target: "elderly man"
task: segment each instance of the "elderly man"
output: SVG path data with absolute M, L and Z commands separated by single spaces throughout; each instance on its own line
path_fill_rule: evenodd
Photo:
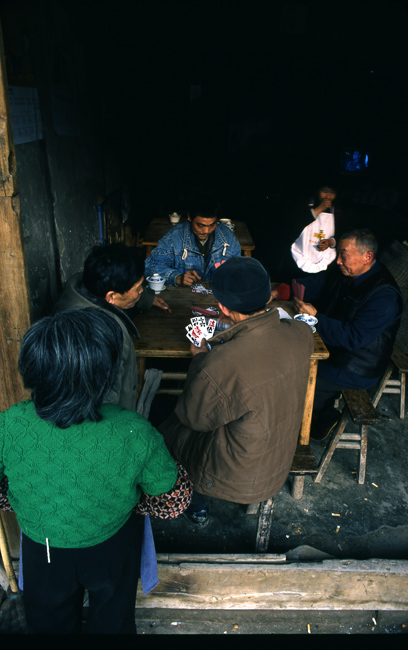
M 146 260 L 146 276 L 156 272 L 163 276 L 167 285 L 178 286 L 190 286 L 200 281 L 210 280 L 215 269 L 230 257 L 242 255 L 239 241 L 228 227 L 218 222 L 216 212 L 212 206 L 200 205 L 197 209 L 188 211 L 188 221 L 173 226 L 160 240 L 157 246 Z
M 172 455 L 187 469 L 195 488 L 193 500 L 186 516 L 193 525 L 202 527 L 208 524 L 209 518 L 204 495 L 244 504 L 262 501 L 278 493 L 287 478 L 295 451 L 302 418 L 313 343 L 312 329 L 307 325 L 290 319 L 280 319 L 278 309 L 266 307 L 271 295 L 269 275 L 261 264 L 253 258 L 233 257 L 215 270 L 211 284 L 212 291 L 224 316 L 230 319 L 232 326 L 210 339 L 211 350 L 203 341 L 201 348 L 190 347 L 193 356 L 184 389 L 172 414 L 158 427 Z
M 120 404 L 126 408 L 135 409 L 137 393 L 137 362 L 133 339 L 139 340 L 140 336 L 133 319 L 136 314 L 145 312 L 153 306 L 170 311 L 167 303 L 150 289 L 142 287 L 144 276 L 144 261 L 140 259 L 136 250 L 121 243 L 93 247 L 85 262 L 83 273 L 76 274 L 68 280 L 62 295 L 54 307 L 54 312 L 67 308 L 79 308 L 92 307 L 103 310 L 115 319 L 121 327 L 123 334 L 123 345 L 122 358 L 118 376 L 116 389 L 111 392 L 106 401 Z
M 390 357 L 403 309 L 403 300 L 397 285 L 389 271 L 376 260 L 377 242 L 373 233 L 365 228 L 344 233 L 339 242 L 336 274 L 328 271 L 314 278 L 303 278 L 299 281 L 305 286 L 305 301 L 294 298 L 298 312 L 310 314 L 318 318 L 317 330 L 330 352 L 330 358 L 319 366 L 315 397 L 311 437 L 322 441 L 336 425 L 340 414 L 334 407 L 334 402 L 344 388 L 369 388 L 375 385 L 384 372 Z

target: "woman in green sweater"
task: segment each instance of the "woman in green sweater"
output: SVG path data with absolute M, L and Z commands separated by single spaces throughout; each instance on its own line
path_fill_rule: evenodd
M 32 399 L 17 404 L 0 414 L 0 479 L 7 475 L 9 483 L 8 497 L 22 531 L 22 552 L 24 567 L 24 599 L 27 622 L 34 633 L 76 633 L 80 631 L 84 590 L 89 592 L 88 631 L 96 633 L 132 633 L 136 631 L 134 616 L 137 584 L 140 573 L 141 545 L 145 518 L 132 512 L 142 493 L 158 495 L 169 491 L 177 482 L 177 468 L 160 435 L 145 418 L 116 404 L 103 403 L 114 386 L 121 356 L 122 332 L 115 320 L 101 311 L 90 308 L 61 311 L 32 325 L 24 336 L 19 359 L 19 370 Z

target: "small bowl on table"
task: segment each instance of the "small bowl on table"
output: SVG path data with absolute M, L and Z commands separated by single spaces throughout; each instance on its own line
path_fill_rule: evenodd
M 317 318 L 308 314 L 297 314 L 294 316 L 294 320 L 298 320 L 299 321 L 304 322 L 309 325 L 312 329 L 313 332 L 317 331 L 315 325 L 317 324 L 318 320 Z

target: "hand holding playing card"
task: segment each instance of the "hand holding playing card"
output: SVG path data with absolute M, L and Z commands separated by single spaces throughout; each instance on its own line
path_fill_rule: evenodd
M 201 347 L 202 341 L 211 338 L 215 330 L 216 322 L 214 318 L 209 318 L 207 323 L 207 319 L 203 316 L 196 316 L 190 319 L 190 324 L 185 327 L 187 332 L 186 337 L 197 347 Z
M 193 343 L 191 343 L 190 350 L 192 356 L 196 356 L 197 354 L 210 351 L 205 339 L 204 337 L 201 341 L 200 347 L 198 347 Z
M 298 313 L 308 314 L 312 316 L 316 316 L 317 312 L 317 310 L 312 304 L 304 302 L 298 298 L 294 297 L 294 303 Z

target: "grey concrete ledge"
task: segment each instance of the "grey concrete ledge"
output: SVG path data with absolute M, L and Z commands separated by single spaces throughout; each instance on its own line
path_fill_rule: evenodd
M 408 560 L 395 560 L 371 559 L 362 561 L 350 559 L 300 563 L 262 563 L 251 561 L 247 563 L 243 560 L 234 563 L 211 561 L 211 555 L 204 561 L 195 562 L 193 554 L 190 561 L 172 562 L 172 556 L 168 554 L 164 562 L 159 562 L 159 585 L 145 597 L 139 589 L 136 606 L 144 608 L 219 609 L 252 609 L 277 610 L 282 609 L 307 610 L 379 610 L 408 611 Z

